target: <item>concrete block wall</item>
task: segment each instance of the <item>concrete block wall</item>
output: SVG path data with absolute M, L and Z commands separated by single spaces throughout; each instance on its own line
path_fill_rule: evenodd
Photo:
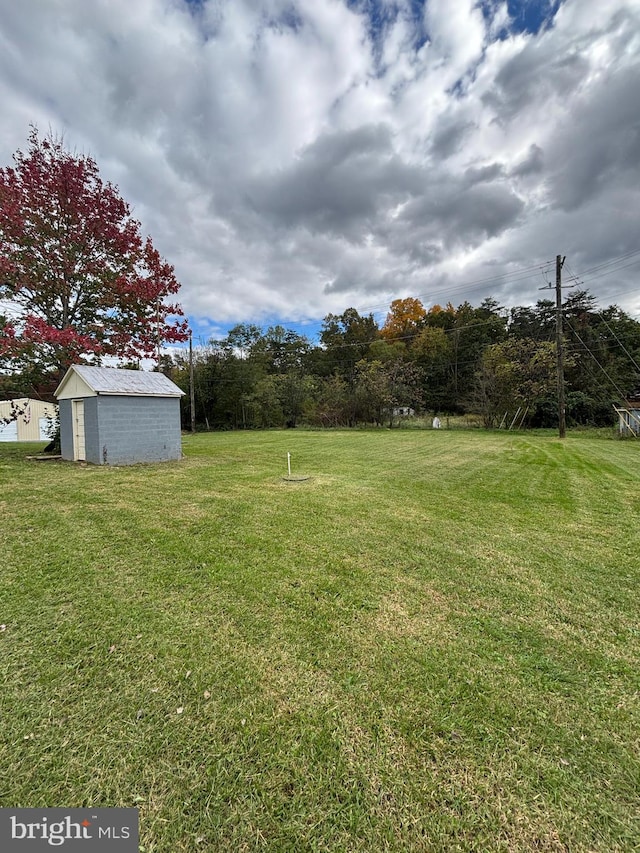
M 153 462 L 180 459 L 182 455 L 179 398 L 117 396 L 104 396 L 94 398 L 97 402 L 97 444 L 92 448 L 91 459 L 87 448 L 87 459 L 98 464 L 133 464 L 139 462 Z
M 85 450 L 85 461 L 100 465 L 99 446 L 98 400 L 98 397 L 86 397 L 84 401 Z

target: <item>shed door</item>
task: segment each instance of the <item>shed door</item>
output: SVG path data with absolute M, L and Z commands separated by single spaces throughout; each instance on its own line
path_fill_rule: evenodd
M 74 461 L 86 461 L 85 446 L 84 406 L 84 400 L 72 400 L 73 435 Z

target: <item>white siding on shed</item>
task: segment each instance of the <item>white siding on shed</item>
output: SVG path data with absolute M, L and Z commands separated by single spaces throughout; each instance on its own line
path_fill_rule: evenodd
M 55 394 L 57 399 L 69 399 L 89 397 L 95 397 L 97 392 L 79 375 L 77 371 L 70 369 L 65 376 Z

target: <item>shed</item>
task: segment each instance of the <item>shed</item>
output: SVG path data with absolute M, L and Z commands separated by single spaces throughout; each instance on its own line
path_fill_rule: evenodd
M 17 399 L 0 401 L 0 441 L 23 441 L 28 442 L 49 441 L 57 413 L 57 408 L 55 404 L 28 398 Z
M 614 406 L 619 420 L 619 431 L 621 436 L 640 436 L 640 390 L 633 394 L 619 406 Z
M 54 395 L 59 400 L 61 451 L 63 459 L 101 464 L 123 465 L 144 462 L 168 461 L 181 458 L 180 397 L 185 393 L 163 374 L 139 371 L 81 365 L 70 366 Z

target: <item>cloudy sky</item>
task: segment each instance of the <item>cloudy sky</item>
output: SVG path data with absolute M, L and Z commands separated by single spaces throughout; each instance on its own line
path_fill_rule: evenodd
M 557 254 L 566 255 L 565 276 L 575 275 L 604 305 L 615 303 L 640 316 L 640 0 L 217 0 L 0 0 L 0 163 L 9 165 L 13 151 L 26 147 L 29 124 L 63 133 L 69 147 L 92 154 L 105 178 L 114 182 L 181 281 L 180 299 L 200 340 L 219 335 L 236 322 L 281 323 L 316 336 L 323 316 L 352 307 L 383 319 L 391 299 L 415 295 L 425 304 L 496 299 L 505 306 L 530 304 L 551 294 L 538 290 L 555 277 L 550 265 Z

